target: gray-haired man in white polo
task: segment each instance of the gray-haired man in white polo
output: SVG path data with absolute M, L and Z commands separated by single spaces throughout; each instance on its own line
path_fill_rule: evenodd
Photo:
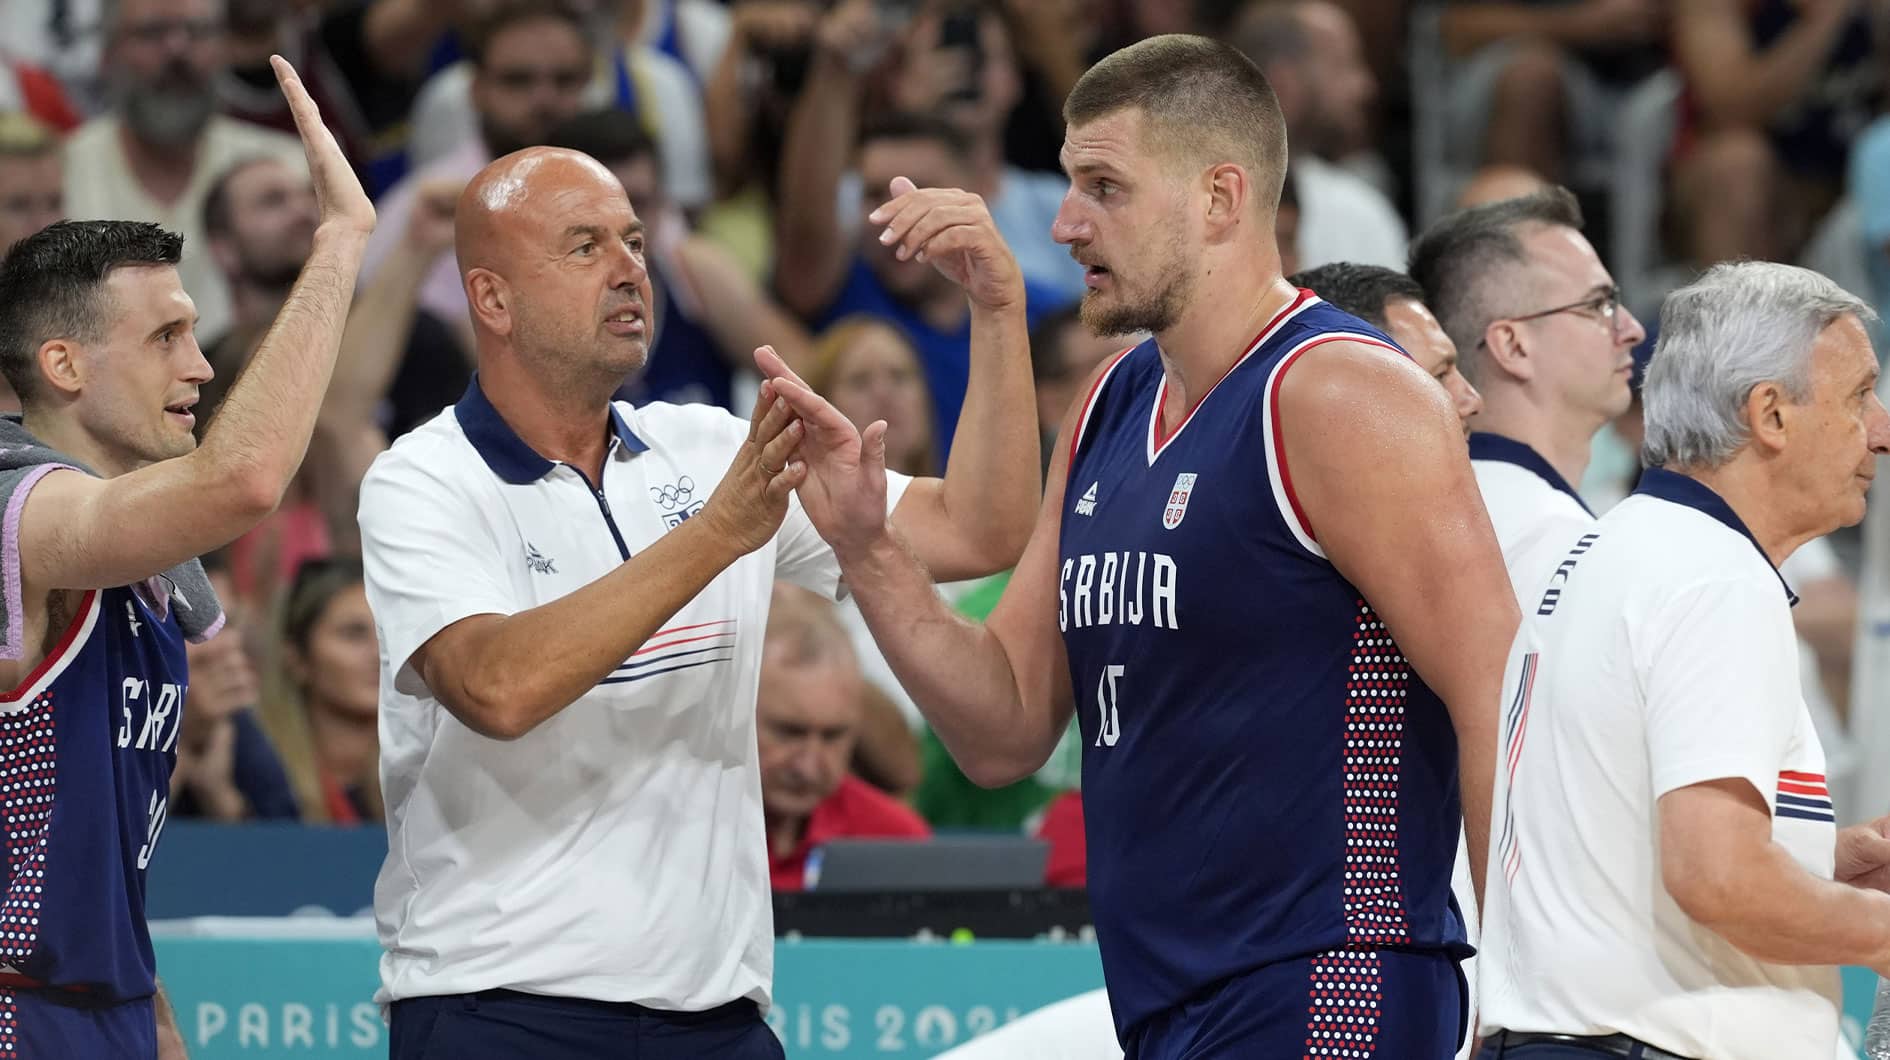
M 1824 757 L 1800 692 L 1789 590 L 1775 568 L 1803 542 L 1861 519 L 1877 455 L 1890 451 L 1890 416 L 1873 392 L 1879 369 L 1863 325 L 1870 309 L 1819 275 L 1789 265 L 1723 264 L 1669 298 L 1645 387 L 1647 470 L 1638 489 L 1575 543 L 1526 613 L 1507 673 L 1481 955 L 1483 1055 L 1532 1060 L 1602 1056 L 1728 1060 L 1822 1060 L 1833 1055 L 1839 1028 L 1839 963 L 1890 971 L 1889 818 L 1839 833 L 1824 780 Z

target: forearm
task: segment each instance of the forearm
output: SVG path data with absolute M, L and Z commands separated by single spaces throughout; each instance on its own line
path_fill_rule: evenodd
M 743 73 L 749 61 L 747 44 L 738 33 L 733 34 L 714 72 L 704 88 L 704 108 L 712 163 L 719 192 L 724 196 L 736 192 L 748 175 L 749 144 L 751 124 L 750 101 L 742 83 Z
M 1452 716 L 1458 742 L 1458 767 L 1466 849 L 1479 916 L 1484 900 L 1497 751 L 1500 737 L 1497 727 L 1497 713 L 1493 710 L 1486 715 L 1476 712 L 1464 712 L 1467 716 Z
M 1762 127 L 1803 95 L 1826 63 L 1833 44 L 1846 22 L 1823 12 L 1797 20 L 1773 45 L 1762 51 L 1748 51 L 1741 61 L 1728 62 L 1724 51 L 1689 60 L 1689 51 L 1683 48 L 1679 55 L 1682 72 L 1695 92 L 1708 127 Z
M 1739 859 L 1740 865 L 1727 871 L 1710 904 L 1682 903 L 1689 914 L 1743 952 L 1756 959 L 1775 964 L 1858 965 L 1881 969 L 1890 955 L 1890 895 L 1812 877 L 1776 842 L 1768 842 L 1755 856 Z
M 941 495 L 948 525 L 971 549 L 983 575 L 1014 565 L 1028 540 L 1041 497 L 1038 454 L 1040 450 L 1029 351 L 1028 325 L 1022 303 L 997 310 L 972 307 L 969 382 L 943 483 Z
M 775 286 L 785 305 L 801 317 L 813 317 L 833 297 L 844 270 L 846 249 L 835 205 L 840 181 L 853 150 L 859 118 L 859 80 L 837 59 L 817 54 L 810 76 L 789 116 L 781 155 L 780 206 L 777 212 L 777 260 Z
M 370 422 L 374 411 L 390 387 L 405 353 L 417 310 L 420 289 L 433 261 L 408 244 L 402 244 L 388 256 L 372 283 L 364 286 L 357 296 L 346 321 L 332 381 L 322 401 L 321 420 L 338 427 Z
M 470 664 L 460 669 L 460 687 L 433 691 L 463 709 L 461 719 L 483 734 L 504 740 L 520 737 L 559 712 L 604 681 L 740 555 L 701 521 L 691 518 L 609 574 L 558 600 L 507 617 L 491 625 L 470 653 Z
M 185 1040 L 164 985 L 160 979 L 155 982 L 154 1008 L 160 1060 L 185 1060 Z
M 988 626 L 973 623 L 954 612 L 938 594 L 928 573 L 890 531 L 857 553 L 841 556 L 843 574 L 879 647 L 900 682 L 967 777 L 988 788 L 1010 783 L 1039 769 L 1054 748 L 1060 731 L 1050 710 L 1028 711 L 1007 651 Z
M 284 306 L 245 371 L 237 379 L 192 459 L 206 487 L 200 498 L 234 486 L 251 503 L 231 517 L 213 548 L 247 529 L 257 515 L 257 502 L 265 512 L 277 504 L 302 461 L 332 374 L 365 243 L 365 233 L 318 231 L 313 251 Z

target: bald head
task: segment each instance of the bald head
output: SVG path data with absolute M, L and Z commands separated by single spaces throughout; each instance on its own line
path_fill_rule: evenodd
M 476 268 L 498 269 L 498 263 L 511 257 L 506 241 L 530 236 L 531 230 L 554 223 L 570 199 L 598 194 L 623 197 L 621 186 L 609 169 L 587 155 L 565 148 L 532 147 L 503 156 L 484 167 L 465 187 L 457 203 L 455 215 L 455 243 L 462 276 Z
M 615 175 L 598 161 L 578 151 L 536 146 L 509 154 L 488 165 L 467 184 L 455 207 L 455 244 L 484 370 L 489 355 L 507 349 L 541 378 L 564 377 L 573 387 L 610 393 L 643 364 L 647 352 L 646 313 L 652 298 L 644 255 L 644 229 Z

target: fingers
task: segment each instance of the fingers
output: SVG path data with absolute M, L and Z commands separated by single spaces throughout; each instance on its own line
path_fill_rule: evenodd
M 764 345 L 753 351 L 758 369 L 766 379 L 784 379 L 789 380 L 803 388 L 811 391 L 811 387 L 789 367 L 772 346 Z
M 764 489 L 764 494 L 771 504 L 785 504 L 790 494 L 806 482 L 809 471 L 807 464 L 800 460 L 792 460 L 780 473 L 772 477 Z
M 779 434 L 792 414 L 792 409 L 778 398 L 778 390 L 772 381 L 764 381 L 751 416 L 750 432 L 748 438 L 749 442 L 764 443 Z
M 855 432 L 852 423 L 829 402 L 802 384 L 784 379 L 775 379 L 775 391 L 792 407 L 800 422 L 821 438 L 850 435 Z
M 868 426 L 862 437 L 862 466 L 869 471 L 883 474 L 886 462 L 886 437 L 889 425 L 886 420 L 878 420 Z
M 936 207 L 916 218 L 898 245 L 895 255 L 901 261 L 914 257 L 923 262 L 945 251 L 976 243 L 988 228 L 988 214 L 980 208 L 967 205 Z M 950 232 L 960 237 L 951 248 L 943 246 L 940 237 Z
M 805 427 L 798 419 L 762 446 L 759 457 L 760 471 L 771 478 L 779 478 L 794 460 L 795 455 L 805 433 Z
M 886 225 L 878 237 L 881 245 L 896 246 L 895 256 L 902 261 L 917 255 L 923 260 L 927 243 L 940 231 L 959 225 L 981 226 L 990 224 L 990 215 L 980 197 L 955 189 L 928 189 L 922 192 L 895 199 L 871 215 L 872 223 Z

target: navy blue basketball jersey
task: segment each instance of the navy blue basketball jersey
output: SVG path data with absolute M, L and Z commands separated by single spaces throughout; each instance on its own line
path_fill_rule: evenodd
M 154 957 L 144 915 L 146 870 L 165 821 L 187 679 L 184 637 L 166 599 L 155 608 L 140 591 L 127 587 L 83 593 L 81 606 L 54 649 L 26 681 L 0 701 L 0 813 L 5 825 L 4 900 L 0 907 L 0 983 L 79 990 L 102 1002 L 126 1001 L 154 994 Z
M 1404 356 L 1382 333 L 1302 290 L 1180 425 L 1165 433 L 1160 415 L 1167 384 L 1153 339 L 1119 355 L 1088 395 L 1075 437 L 1061 523 L 1059 612 L 1084 744 L 1083 776 L 1090 896 L 1117 1028 L 1122 1033 L 1220 982 L 1267 964 L 1346 947 L 1462 952 L 1462 924 L 1448 900 L 1460 822 L 1454 733 L 1442 702 L 1417 678 L 1366 599 L 1329 564 L 1295 497 L 1281 439 L 1297 426 L 1276 415 L 1280 382 L 1296 361 L 1335 339 L 1385 346 L 1387 356 Z

